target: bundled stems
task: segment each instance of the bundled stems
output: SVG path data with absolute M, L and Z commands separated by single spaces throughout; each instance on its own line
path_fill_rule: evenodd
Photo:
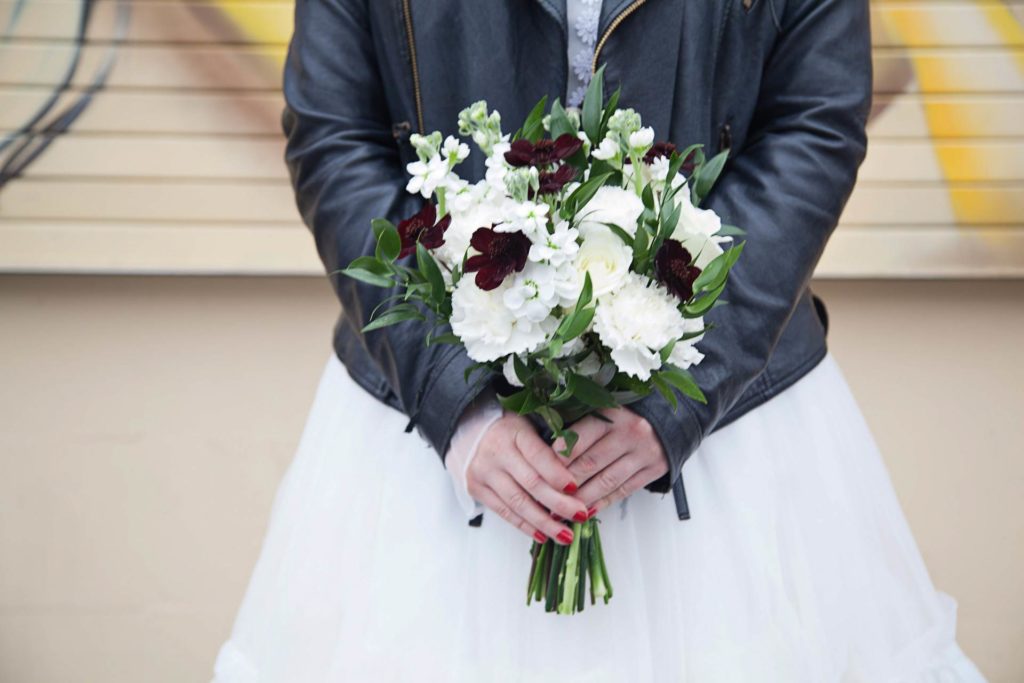
M 544 601 L 545 611 L 568 615 L 584 610 L 588 582 L 590 589 L 591 604 L 595 604 L 600 597 L 606 604 L 612 597 L 612 590 L 602 550 L 597 518 L 573 524 L 573 542 L 568 546 L 555 543 L 550 539 L 543 543 L 534 542 L 531 551 L 532 562 L 527 590 L 527 604 Z

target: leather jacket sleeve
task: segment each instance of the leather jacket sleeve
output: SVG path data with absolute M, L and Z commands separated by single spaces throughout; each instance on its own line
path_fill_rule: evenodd
M 370 220 L 380 216 L 396 222 L 420 209 L 423 200 L 404 191 L 407 176 L 391 131 L 391 119 L 379 68 L 365 0 L 296 0 L 294 33 L 288 51 L 282 80 L 286 104 L 280 121 L 287 137 L 285 159 L 303 221 L 313 233 L 319 254 L 329 273 L 345 267 L 356 257 L 372 253 L 375 246 Z M 482 387 L 477 382 L 466 382 L 463 371 L 472 363 L 461 347 L 443 345 L 425 346 L 426 323 L 411 321 L 361 335 L 361 339 L 406 413 L 438 454 L 445 454 L 459 416 Z M 331 274 L 331 282 L 346 316 L 357 331 L 367 323 L 374 309 L 396 291 L 367 285 L 342 275 Z
M 684 462 L 764 369 L 808 282 L 851 192 L 867 147 L 866 124 L 870 108 L 873 81 L 868 0 L 788 0 L 777 39 L 764 72 L 755 112 L 746 144 L 732 155 L 703 207 L 714 209 L 725 223 L 741 226 L 747 232 L 745 249 L 721 298 L 729 304 L 712 311 L 706 318 L 717 325 L 699 345 L 706 358 L 693 372 L 709 401 L 706 406 L 687 400 L 676 413 L 660 394 L 652 394 L 631 407 L 652 424 L 670 461 L 669 473 L 645 487 L 654 492 L 668 492 L 679 476 Z

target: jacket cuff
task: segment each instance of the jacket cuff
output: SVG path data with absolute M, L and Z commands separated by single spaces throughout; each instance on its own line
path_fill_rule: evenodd
M 676 410 L 660 395 L 652 394 L 637 402 L 626 406 L 650 423 L 658 437 L 669 462 L 669 472 L 648 484 L 643 488 L 654 493 L 668 493 L 680 477 L 683 464 L 698 447 L 702 438 L 702 431 L 699 423 L 690 406 L 683 403 Z
M 418 402 L 420 408 L 411 418 L 410 427 L 415 426 L 420 435 L 434 448 L 443 463 L 460 418 L 471 403 L 490 383 L 492 372 L 485 369 L 476 370 L 466 381 L 465 372 L 475 363 L 467 355 L 464 348 L 453 345 L 438 361 L 438 367 Z

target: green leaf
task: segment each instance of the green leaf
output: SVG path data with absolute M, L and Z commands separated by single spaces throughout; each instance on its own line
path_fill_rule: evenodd
M 602 140 L 607 132 L 608 124 L 609 120 L 614 113 L 618 105 L 621 95 L 621 87 L 615 90 L 610 97 L 604 110 L 599 134 Z
M 595 309 L 592 307 L 587 307 L 579 311 L 574 312 L 563 321 L 565 328 L 564 330 L 560 324 L 559 331 L 559 336 L 563 342 L 571 341 L 582 334 L 590 324 L 595 314 Z
M 372 256 L 360 256 L 352 261 L 347 268 L 354 268 L 364 270 L 381 275 L 389 276 L 393 273 L 390 265 L 377 259 Z
M 624 243 L 631 247 L 633 246 L 634 238 L 622 228 L 616 224 L 610 223 L 602 223 L 606 226 L 614 233 L 622 239 Z
M 607 173 L 593 176 L 587 181 L 575 189 L 563 203 L 562 212 L 563 216 L 568 217 L 574 216 L 580 212 L 593 197 L 596 193 L 605 183 L 611 174 Z
M 547 96 L 545 95 L 541 99 L 533 108 L 527 117 L 522 128 L 522 137 L 532 142 L 539 140 L 544 135 L 543 120 L 547 103 Z
M 389 223 L 385 226 L 382 226 L 377 242 L 376 255 L 377 259 L 389 262 L 393 262 L 398 256 L 401 250 L 401 239 L 396 228 Z
M 341 270 L 340 273 L 352 278 L 374 286 L 383 287 L 390 287 L 394 285 L 393 280 L 388 277 L 383 276 L 365 269 L 349 267 Z
M 561 436 L 565 443 L 565 447 L 557 452 L 567 459 L 571 454 L 572 450 L 578 441 L 579 439 L 579 434 L 571 429 L 563 430 L 560 436 Z
M 652 184 L 648 183 L 644 188 L 641 197 L 644 207 L 650 210 L 654 210 L 655 207 L 653 189 Z
M 668 178 L 673 178 L 677 175 L 686 159 L 693 151 L 698 151 L 703 147 L 702 143 L 697 143 L 689 146 L 680 152 L 677 151 L 670 159 L 669 171 Z
M 678 399 L 675 394 L 665 380 L 656 374 L 652 376 L 652 381 L 655 387 L 672 406 L 674 410 L 678 408 Z
M 439 304 L 445 299 L 446 289 L 443 276 L 436 262 L 427 250 L 422 243 L 417 243 L 417 260 L 420 272 L 423 274 L 430 286 L 430 299 L 435 305 Z
M 371 220 L 371 226 L 376 240 L 379 240 L 381 233 L 389 229 L 394 229 L 397 233 L 397 228 L 388 220 L 381 218 L 376 218 Z
M 556 98 L 552 105 L 550 115 L 550 134 L 553 140 L 564 134 L 576 135 L 578 131 L 573 126 L 560 100 Z
M 585 96 L 582 108 L 582 123 L 585 133 L 595 147 L 601 142 L 600 135 L 604 111 L 603 76 L 605 67 L 603 64 L 593 75 Z
M 696 292 L 710 291 L 720 289 L 727 279 L 729 272 L 739 258 L 744 248 L 745 242 L 737 245 L 724 252 L 708 263 L 704 269 L 694 282 L 692 289 Z
M 650 239 L 649 234 L 645 228 L 638 229 L 633 241 L 633 247 L 634 263 L 641 264 L 646 261 L 649 255 Z
M 363 327 L 362 332 L 368 332 L 396 324 L 405 321 L 414 319 L 425 320 L 425 318 L 418 308 L 410 304 L 399 304 L 387 310 L 387 311 Z
M 698 317 L 704 314 L 714 306 L 716 301 L 724 289 L 727 283 L 723 281 L 720 286 L 715 289 L 708 292 L 692 302 L 683 306 L 683 313 L 685 317 L 692 318 Z
M 572 374 L 569 378 L 568 384 L 573 396 L 586 404 L 595 408 L 610 408 L 618 406 L 610 391 L 591 379 L 580 375 Z
M 456 335 L 452 333 L 447 333 L 439 335 L 427 337 L 427 346 L 431 346 L 441 344 L 461 344 L 462 340 Z
M 698 386 L 692 375 L 687 371 L 670 365 L 669 369 L 660 371 L 657 375 L 666 382 L 680 391 L 685 395 L 701 403 L 706 404 L 707 400 L 705 396 Z
M 720 230 L 715 234 L 721 236 L 746 236 L 746 231 L 737 226 L 731 225 L 723 224 Z
M 660 350 L 660 358 L 663 364 L 667 361 L 677 343 L 677 340 L 673 340 Z
M 706 197 L 722 171 L 729 155 L 729 150 L 726 149 L 713 157 L 696 172 L 697 178 L 693 190 L 700 200 Z

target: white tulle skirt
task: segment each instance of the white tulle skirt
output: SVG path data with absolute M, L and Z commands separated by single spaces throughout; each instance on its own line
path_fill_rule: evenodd
M 297 454 L 277 494 L 264 544 L 232 633 L 217 657 L 215 681 L 220 683 L 283 682 L 473 681 L 576 682 L 688 681 L 701 683 L 968 682 L 985 680 L 955 643 L 956 602 L 933 587 L 872 437 L 831 355 L 787 391 L 710 436 L 683 469 L 693 519 L 679 522 L 672 497 L 642 491 L 602 514 L 602 538 L 616 597 L 572 617 L 557 616 L 525 603 L 530 540 L 490 513 L 478 529 L 467 525 L 441 461 L 416 433 L 405 433 L 406 418 L 364 393 L 332 355 L 325 368 Z

